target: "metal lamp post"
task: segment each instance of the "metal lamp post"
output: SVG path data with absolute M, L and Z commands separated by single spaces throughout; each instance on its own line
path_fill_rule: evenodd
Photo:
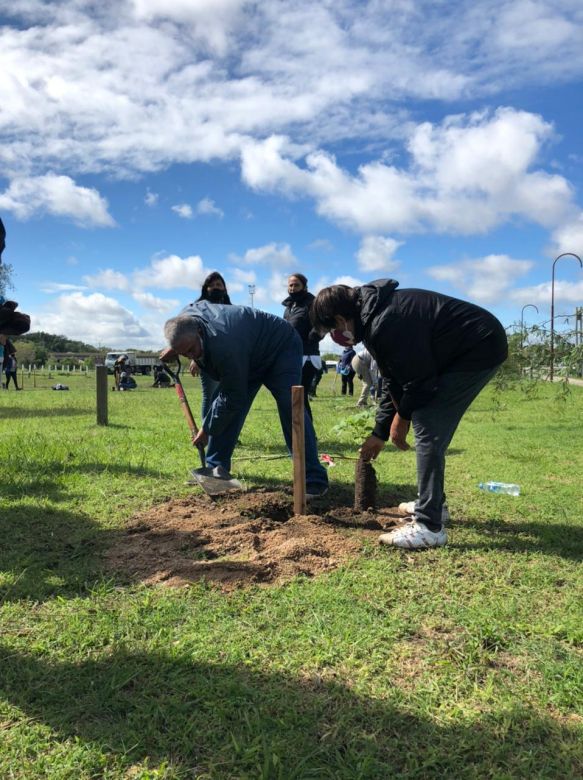
M 553 260 L 552 271 L 551 304 L 551 335 L 550 358 L 550 381 L 552 382 L 554 378 L 554 296 L 555 274 L 555 266 L 558 260 L 566 256 L 570 256 L 576 259 L 583 269 L 583 262 L 579 256 L 570 252 L 562 253 Z
M 524 312 L 526 308 L 531 307 L 535 309 L 538 315 L 539 311 L 536 305 L 532 304 L 527 304 L 521 308 L 521 349 L 525 348 L 524 347 Z

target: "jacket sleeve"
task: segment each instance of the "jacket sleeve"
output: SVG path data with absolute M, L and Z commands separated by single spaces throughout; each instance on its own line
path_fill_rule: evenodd
M 400 396 L 398 385 L 383 377 L 381 383 L 381 390 L 375 420 L 375 424 L 372 434 L 386 442 L 389 438 L 391 425 L 397 411 L 396 402 L 393 396 L 393 393 L 398 400 Z

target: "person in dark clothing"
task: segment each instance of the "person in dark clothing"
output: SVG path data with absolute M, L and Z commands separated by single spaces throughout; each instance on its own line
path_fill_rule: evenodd
M 226 283 L 222 275 L 218 271 L 214 271 L 207 276 L 202 284 L 201 293 L 196 302 L 205 301 L 216 304 L 231 305 L 231 301 L 227 289 Z M 203 419 L 206 416 L 218 392 L 219 383 L 213 379 L 204 371 L 200 371 L 195 361 L 191 361 L 189 369 L 192 376 L 198 376 L 200 373 L 202 394 L 201 415 Z
M 219 391 L 203 420 L 198 434 L 192 442 L 196 445 L 207 446 L 206 461 L 208 466 L 229 474 L 232 456 L 238 437 L 254 399 L 261 386 L 265 385 L 276 401 L 283 435 L 290 453 L 292 445 L 292 419 L 291 386 L 299 384 L 302 361 L 302 343 L 296 331 L 284 320 L 274 315 L 247 307 L 223 305 L 200 301 L 186 307 L 179 316 L 168 321 L 165 326 L 165 334 L 170 346 L 161 356 L 162 361 L 167 362 L 179 354 L 196 361 L 201 370 L 219 383 Z M 315 434 L 311 420 L 305 409 L 304 413 L 307 498 L 324 495 L 328 487 L 328 478 L 326 470 L 319 461 Z
M 309 395 L 310 400 L 317 396 L 317 389 L 321 381 L 322 377 L 324 373 L 328 373 L 328 368 L 325 360 L 321 360 L 321 367 L 314 376 L 310 390 Z
M 171 386 L 171 382 L 170 378 L 164 369 L 162 365 L 155 365 L 154 368 L 154 381 L 151 387 L 160 388 L 164 387 L 166 388 Z
M 354 382 L 355 372 L 352 365 L 352 361 L 356 354 L 356 353 L 352 346 L 346 346 L 339 361 L 339 372 L 341 376 L 342 385 L 341 394 L 352 396 L 354 395 Z
M 119 384 L 118 390 L 123 391 L 127 391 L 132 390 L 137 388 L 137 384 L 134 378 L 126 371 L 122 371 L 120 375 Z
M 298 333 L 302 341 L 303 353 L 303 358 L 301 382 L 304 388 L 304 403 L 311 420 L 312 413 L 309 401 L 314 379 L 321 369 L 322 363 L 319 350 L 320 337 L 311 329 L 310 310 L 314 297 L 308 290 L 308 280 L 303 274 L 295 273 L 288 277 L 288 296 L 281 304 L 286 307 L 284 311 L 284 318 Z
M 201 293 L 197 301 L 207 300 L 212 303 L 217 303 L 230 305 L 231 301 L 227 289 L 226 283 L 222 275 L 218 271 L 213 271 L 205 279 L 201 288 Z
M 11 335 L 15 336 L 24 334 L 30 330 L 30 316 L 21 312 L 17 312 L 18 303 L 12 300 L 7 300 L 0 292 L 0 335 L 6 336 Z M 0 218 L 0 267 L 2 264 L 2 255 L 6 245 L 6 231 L 2 221 Z M 0 363 L 2 361 L 3 354 L 0 358 Z
M 329 331 L 334 341 L 345 347 L 362 341 L 376 361 L 383 380 L 374 430 L 361 446 L 361 455 L 366 461 L 376 458 L 389 438 L 398 449 L 409 449 L 406 439 L 411 422 L 415 433 L 417 467 L 418 499 L 413 505 L 403 504 L 401 508 L 413 509 L 410 523 L 379 538 L 382 543 L 409 548 L 440 546 L 447 542 L 447 535 L 443 527 L 445 495 L 444 488 L 445 452 L 465 411 L 507 357 L 507 340 L 503 326 L 492 314 L 473 304 L 434 292 L 416 289 L 398 289 L 398 281 L 379 280 L 354 288 L 338 285 L 322 289 L 314 302 L 312 313 L 314 325 L 321 334 Z
M 8 339 L 5 346 L 4 369 L 6 379 L 5 388 L 8 390 L 11 378 L 13 382 L 16 390 L 20 390 L 17 380 L 17 366 L 16 351 L 11 343 Z
M 122 373 L 127 373 L 127 368 L 129 364 L 129 356 L 125 353 L 121 353 L 115 360 L 113 368 L 114 380 L 114 387 L 111 389 L 119 391 L 121 389 L 120 385 Z

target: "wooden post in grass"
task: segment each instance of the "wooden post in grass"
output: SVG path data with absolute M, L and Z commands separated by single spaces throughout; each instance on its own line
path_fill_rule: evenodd
M 292 446 L 293 468 L 293 481 L 294 515 L 302 515 L 306 513 L 306 492 L 305 469 L 305 440 L 304 417 L 304 386 L 292 386 Z
M 97 416 L 97 425 L 108 425 L 108 380 L 107 367 L 104 365 L 96 366 L 96 394 Z

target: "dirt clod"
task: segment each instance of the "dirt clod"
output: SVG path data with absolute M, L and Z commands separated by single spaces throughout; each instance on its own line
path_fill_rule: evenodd
M 327 505 L 321 508 L 322 515 L 293 516 L 293 498 L 290 491 L 268 491 L 264 490 L 233 494 L 213 500 L 197 494 L 185 499 L 169 500 L 134 518 L 106 555 L 106 565 L 120 577 L 149 584 L 160 583 L 177 586 L 204 580 L 226 590 L 257 583 L 268 584 L 280 583 L 300 574 L 311 576 L 328 571 L 360 553 L 366 540 L 375 542 L 378 532 L 394 524 L 396 510 L 387 509 L 359 514 L 349 507 Z

